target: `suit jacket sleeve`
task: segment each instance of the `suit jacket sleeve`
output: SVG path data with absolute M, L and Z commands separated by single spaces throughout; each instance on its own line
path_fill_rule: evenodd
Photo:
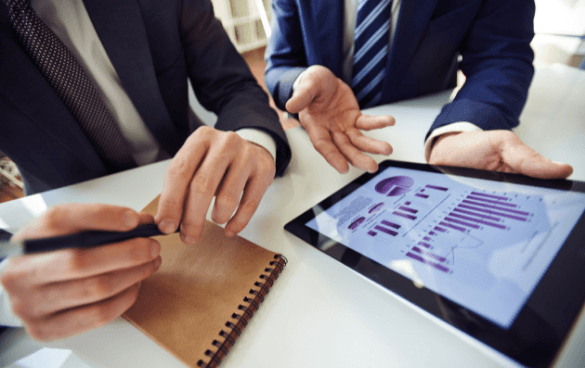
M 286 111 L 285 104 L 292 95 L 292 86 L 298 75 L 308 67 L 304 44 L 306 40 L 301 28 L 300 19 L 295 1 L 285 0 L 272 0 L 272 34 L 268 42 L 266 50 L 266 67 L 265 80 L 267 87 L 279 109 Z
M 221 24 L 214 14 L 210 0 L 190 0 L 182 2 L 179 23 L 181 37 L 189 70 L 188 72 L 198 99 L 205 108 L 216 113 L 218 118 L 215 128 L 222 130 L 234 130 L 249 128 L 259 129 L 269 134 L 275 141 L 277 150 L 276 167 L 276 175 L 282 175 L 291 158 L 290 147 L 276 113 L 269 105 L 267 95 L 259 85 L 241 56 L 232 44 Z
M 533 1 L 517 0 L 485 0 L 482 5 L 478 14 L 460 48 L 462 60 L 460 67 L 466 77 L 466 81 L 454 100 L 445 106 L 433 124 L 431 130 L 450 123 L 463 121 L 470 122 L 485 130 L 502 129 L 511 129 L 519 124 L 519 116 L 525 104 L 529 87 L 534 73 L 532 63 L 534 55 L 530 43 L 534 35 L 533 22 L 535 7 Z

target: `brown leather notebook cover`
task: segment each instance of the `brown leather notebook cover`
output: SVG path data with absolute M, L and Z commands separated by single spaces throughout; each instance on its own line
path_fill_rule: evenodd
M 228 238 L 222 228 L 210 222 L 206 222 L 201 239 L 192 247 L 182 243 L 178 234 L 156 237 L 161 244 L 162 265 L 157 272 L 142 282 L 137 302 L 123 315 L 126 319 L 190 367 L 217 367 L 234 343 L 255 312 L 286 263 L 286 259 L 278 254 L 267 250 L 238 236 Z M 158 202 L 158 197 L 142 211 L 155 215 Z

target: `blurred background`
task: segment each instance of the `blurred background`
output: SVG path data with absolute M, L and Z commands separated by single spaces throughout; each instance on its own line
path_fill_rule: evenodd
M 536 13 L 534 21 L 535 35 L 532 45 L 535 53 L 534 68 L 544 68 L 558 63 L 585 70 L 585 0 L 536 0 Z M 234 45 L 244 57 L 261 86 L 265 88 L 264 79 L 264 53 L 267 40 L 270 36 L 271 0 L 212 0 L 216 15 L 221 21 Z M 23 197 L 22 184 L 16 166 L 6 157 L 0 153 L 0 203 Z M 191 91 L 190 102 L 196 112 L 206 124 L 214 124 L 216 119 L 215 115 L 203 109 Z M 298 121 L 287 118 L 285 114 L 277 109 L 271 101 L 285 129 L 289 129 L 298 125 Z M 460 84 L 465 79 L 461 77 Z

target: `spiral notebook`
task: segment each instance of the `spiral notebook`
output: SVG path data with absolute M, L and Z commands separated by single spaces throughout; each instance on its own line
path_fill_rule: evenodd
M 258 308 L 286 263 L 286 259 L 281 255 L 267 250 L 238 236 L 230 238 L 225 236 L 223 228 L 206 221 L 201 240 L 192 247 L 182 243 L 178 234 L 156 237 L 161 244 L 162 265 L 156 273 L 143 281 L 137 301 L 124 315 L 127 320 L 187 365 L 193 367 L 217 367 L 233 345 Z M 143 211 L 155 214 L 158 202 L 158 196 Z

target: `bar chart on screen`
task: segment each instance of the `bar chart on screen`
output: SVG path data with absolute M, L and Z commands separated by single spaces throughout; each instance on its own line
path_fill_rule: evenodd
M 422 280 L 425 286 L 453 300 L 470 306 L 475 311 L 506 326 L 512 319 L 516 309 L 530 293 L 562 245 L 564 239 L 585 207 L 585 196 L 547 189 L 537 189 L 503 183 L 485 183 L 476 178 L 462 180 L 435 173 L 412 173 L 405 169 L 389 168 L 310 221 L 306 225 L 378 263 L 399 273 L 408 278 Z
M 361 191 L 353 201 L 339 213 L 352 213 L 353 218 L 339 217 L 335 235 L 345 239 L 359 251 L 383 264 L 388 264 L 398 258 L 407 259 L 475 287 L 486 288 L 497 279 L 489 268 L 490 259 L 501 249 L 522 244 L 523 251 L 514 256 L 529 258 L 531 253 L 538 247 L 534 239 L 551 228 L 543 201 L 543 197 L 512 192 L 486 191 L 458 183 L 415 179 L 406 175 L 395 175 L 376 180 L 369 192 Z M 517 261 L 509 263 L 518 268 Z M 371 241 L 359 241 L 365 237 Z
M 450 250 L 449 254 L 440 259 L 445 262 L 449 261 L 451 268 L 456 265 L 455 255 L 457 250 L 467 252 L 458 252 L 464 254 L 473 251 L 482 253 L 480 259 L 485 260 L 489 252 L 499 245 L 521 242 L 532 233 L 531 230 L 547 231 L 550 226 L 545 215 L 544 206 L 541 196 L 523 196 L 517 193 L 491 194 L 470 190 L 464 190 L 445 201 L 442 206 L 438 206 L 438 211 L 426 221 L 418 231 L 420 239 L 412 249 L 405 255 L 411 258 L 426 263 L 428 257 L 423 257 L 429 252 L 421 252 L 421 247 L 428 249 L 432 248 L 444 253 L 446 249 Z M 449 268 L 441 267 L 439 269 L 446 272 Z M 491 244 L 495 246 L 490 249 L 484 249 Z M 433 190 L 450 190 L 442 188 Z M 430 263 L 431 267 L 437 263 Z M 435 258 L 429 254 L 431 259 Z

